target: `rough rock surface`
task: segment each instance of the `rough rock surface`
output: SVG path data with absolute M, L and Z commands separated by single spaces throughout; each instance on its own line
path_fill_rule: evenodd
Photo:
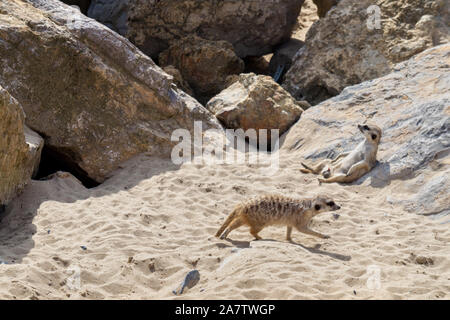
M 403 204 L 406 211 L 424 214 L 450 214 L 450 196 L 448 192 L 450 188 L 450 43 L 426 50 L 408 61 L 397 64 L 389 75 L 346 88 L 341 94 L 306 111 L 286 136 L 282 149 L 288 152 L 295 152 L 300 154 L 311 162 L 324 158 L 334 158 L 339 153 L 353 149 L 362 139 L 356 128 L 357 123 L 369 121 L 380 126 L 383 131 L 378 153 L 378 164 L 371 172 L 358 180 L 355 184 L 367 184 L 377 188 L 385 188 L 386 200 L 390 203 Z M 405 193 L 411 197 L 404 198 Z
M 0 84 L 20 102 L 26 114 L 26 122 L 29 127 L 44 136 L 47 146 L 54 151 L 77 171 L 98 182 L 102 182 L 122 162 L 142 152 L 164 157 L 169 156 L 173 145 L 171 138 L 172 131 L 179 128 L 193 130 L 195 120 L 202 120 L 204 128 L 211 127 L 220 128 L 219 124 L 209 112 L 196 101 L 174 86 L 171 76 L 167 75 L 150 59 L 124 38 L 97 22 L 84 16 L 77 10 L 54 0 L 32 0 L 28 2 L 17 0 L 5 0 L 0 2 Z
M 165 72 L 173 77 L 173 80 L 176 85 L 185 92 L 191 96 L 195 95 L 194 94 L 194 93 L 188 82 L 186 82 L 178 69 L 171 65 L 170 65 L 163 67 L 164 72 Z
M 288 129 L 300 116 L 303 111 L 301 103 L 292 98 L 289 93 L 280 86 L 269 76 L 251 74 L 241 74 L 236 82 L 209 101 L 206 107 L 224 124 L 226 128 L 247 130 L 250 129 L 280 129 L 280 135 Z
M 305 99 L 314 104 L 318 103 L 338 94 L 347 86 L 352 85 L 388 74 L 396 63 L 407 60 L 414 55 L 430 47 L 450 41 L 450 29 L 448 25 L 449 18 L 449 1 L 419 0 L 397 0 L 379 1 L 365 0 L 341 0 L 326 16 L 315 23 L 308 32 L 304 47 L 298 52 L 293 65 L 287 74 L 283 87 L 291 93 L 296 99 Z M 380 8 L 380 21 L 379 29 L 376 22 L 377 9 L 368 8 L 375 4 Z
M 253 56 L 260 56 L 271 52 L 272 48 L 289 38 L 301 9 L 303 0 L 251 0 L 229 0 L 225 1 L 197 0 L 163 0 L 159 1 L 137 0 L 133 1 L 123 0 L 93 0 L 89 10 L 88 15 L 112 28 L 129 39 L 148 55 L 154 58 L 176 40 L 192 34 L 211 40 L 225 40 L 231 43 L 240 57 Z
M 43 145 L 43 139 L 24 125 L 24 114 L 20 105 L 5 89 L 0 86 L 0 207 L 8 204 L 17 194 L 21 192 L 37 169 Z
M 193 89 L 196 97 L 199 101 L 205 103 L 212 97 L 225 88 L 226 78 L 230 75 L 242 73 L 244 70 L 244 62 L 234 53 L 232 45 L 225 41 L 217 41 L 205 40 L 195 36 L 189 36 L 177 42 L 159 55 L 159 64 L 162 66 L 173 65 L 180 71 L 183 77 Z
M 29 148 L 30 168 L 31 166 L 32 172 L 31 177 L 35 177 L 37 175 L 39 168 L 41 159 L 41 155 L 43 150 L 44 144 L 44 139 L 38 134 L 32 130 L 24 124 L 24 130 L 25 140 Z

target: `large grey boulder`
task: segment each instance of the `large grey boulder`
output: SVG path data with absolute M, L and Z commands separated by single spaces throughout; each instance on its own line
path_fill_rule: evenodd
M 296 55 L 293 65 L 286 75 L 283 85 L 296 99 L 305 99 L 311 103 L 316 104 L 340 93 L 345 87 L 385 75 L 392 71 L 395 64 L 405 60 L 422 51 L 433 46 L 448 42 L 450 38 L 450 24 L 449 1 L 422 0 L 342 0 L 322 18 L 313 24 L 308 32 L 304 46 Z
M 5 89 L 0 86 L 0 211 L 6 205 L 23 190 L 37 170 L 43 145 L 43 139 L 37 134 L 25 126 L 24 121 L 25 116 L 21 107 L 17 100 L 10 95 Z
M 86 17 L 77 10 L 55 0 L 37 0 L 24 1 L 4 0 L 0 4 L 0 23 L 0 84 L 20 102 L 26 114 L 26 124 L 43 136 L 49 149 L 81 175 L 86 176 L 98 182 L 104 181 L 119 164 L 142 152 L 147 152 L 152 156 L 169 157 L 176 142 L 171 141 L 172 131 L 182 128 L 193 131 L 195 119 L 203 122 L 203 128 L 221 128 L 216 119 L 194 99 L 177 88 L 173 82 L 173 78 L 165 73 L 151 60 L 126 39 L 94 20 Z
M 378 153 L 378 164 L 371 172 L 358 180 L 356 184 L 368 185 L 379 188 L 389 202 L 403 205 L 407 211 L 426 214 L 450 213 L 450 116 L 450 43 L 429 49 L 407 61 L 396 65 L 389 75 L 346 88 L 341 94 L 305 111 L 300 119 L 286 135 L 282 150 L 290 154 L 295 153 L 298 159 L 308 159 L 312 162 L 325 158 L 334 158 L 342 152 L 351 150 L 363 139 L 356 128 L 357 124 L 367 121 L 377 124 L 383 131 Z
M 162 0 L 158 1 L 138 0 L 131 1 L 125 0 L 93 0 L 88 12 L 89 16 L 96 19 L 115 30 L 129 39 L 148 55 L 154 58 L 176 40 L 194 34 L 209 40 L 225 40 L 231 43 L 240 57 L 253 56 L 260 56 L 271 52 L 272 48 L 288 39 L 296 22 L 304 0 L 229 0 L 225 1 L 197 0 Z

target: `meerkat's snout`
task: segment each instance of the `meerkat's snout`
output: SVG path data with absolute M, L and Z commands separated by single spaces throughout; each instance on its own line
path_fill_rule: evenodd
M 332 199 L 323 197 L 318 197 L 314 200 L 313 205 L 313 207 L 316 212 L 315 214 L 321 213 L 322 212 L 326 212 L 340 210 L 341 207 L 335 203 Z
M 358 129 L 364 134 L 365 132 L 363 131 L 369 131 L 370 129 L 368 125 L 362 125 L 358 124 Z
M 374 125 L 368 126 L 370 125 L 358 125 L 358 129 L 363 133 L 367 140 L 368 138 L 370 142 L 371 141 L 372 141 L 378 144 L 380 140 L 381 136 L 381 129 L 378 127 Z

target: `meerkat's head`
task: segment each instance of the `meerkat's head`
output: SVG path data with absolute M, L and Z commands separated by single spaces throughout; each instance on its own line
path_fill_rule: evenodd
M 340 209 L 340 206 L 336 204 L 332 198 L 326 196 L 320 195 L 322 196 L 318 196 L 312 200 L 311 207 L 315 215 L 320 214 L 318 213 L 324 212 L 335 211 Z
M 358 129 L 362 132 L 366 139 L 368 141 L 377 145 L 379 144 L 381 137 L 382 132 L 380 128 L 378 126 L 371 124 L 364 124 L 362 125 L 358 125 Z

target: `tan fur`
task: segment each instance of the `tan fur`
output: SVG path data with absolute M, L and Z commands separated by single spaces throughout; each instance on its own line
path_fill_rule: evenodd
M 301 172 L 306 173 L 322 174 L 323 178 L 318 178 L 319 182 L 331 183 L 334 182 L 343 182 L 347 183 L 355 181 L 370 171 L 375 166 L 378 147 L 382 133 L 381 129 L 377 126 L 372 124 L 368 124 L 364 125 L 358 125 L 358 128 L 365 137 L 365 140 L 360 143 L 352 152 L 340 154 L 333 160 L 327 159 L 314 166 L 309 166 L 303 163 L 301 163 L 304 169 L 300 169 Z
M 308 225 L 312 218 L 319 213 L 330 211 L 339 210 L 340 208 L 330 197 L 324 196 L 319 196 L 315 198 L 299 200 L 277 195 L 268 195 L 238 204 L 230 214 L 215 235 L 222 239 L 226 238 L 231 231 L 241 226 L 246 225 L 250 227 L 250 232 L 257 240 L 262 239 L 257 235 L 263 228 L 272 225 L 287 225 L 287 240 L 291 241 L 291 233 L 293 227 L 301 232 L 323 238 L 329 237 L 308 229 Z

